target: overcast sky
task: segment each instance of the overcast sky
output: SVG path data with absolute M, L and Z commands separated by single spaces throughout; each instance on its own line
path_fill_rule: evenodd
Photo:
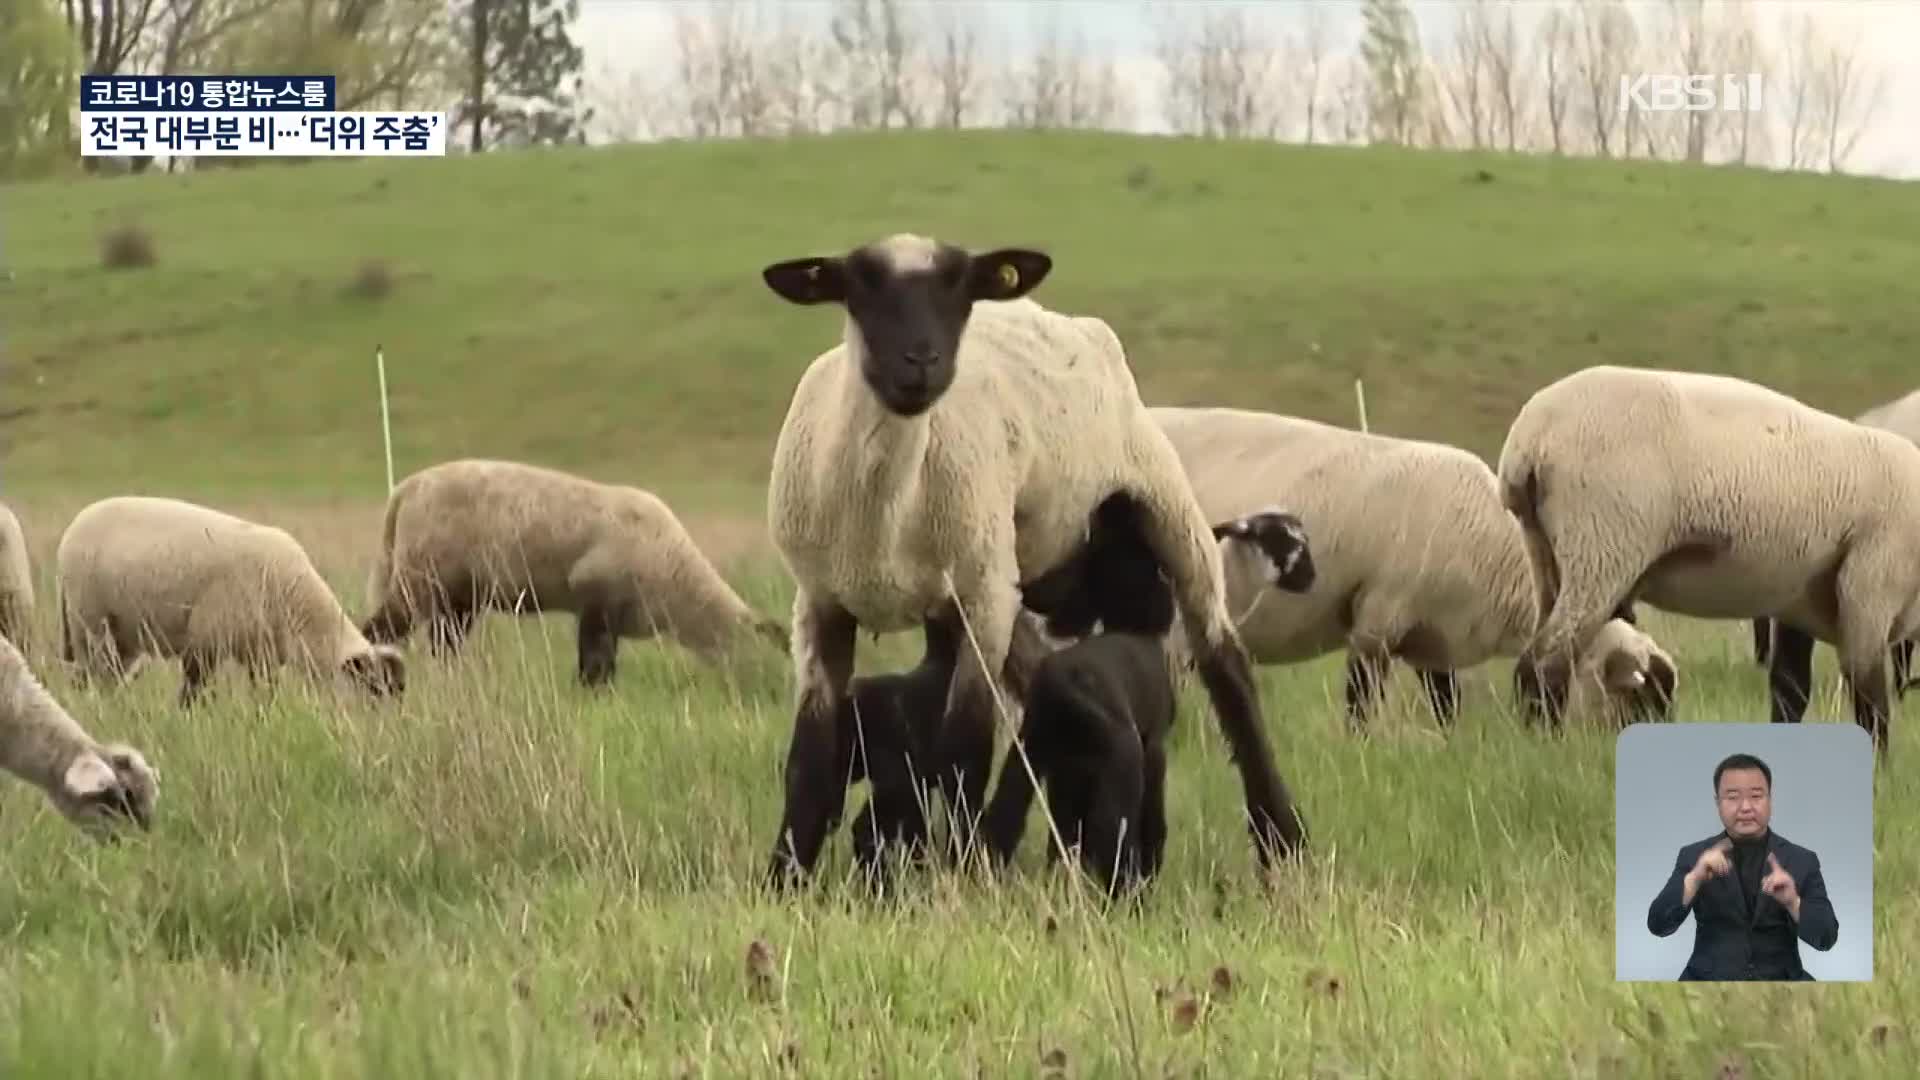
M 1777 42 L 1782 20 L 1805 12 L 1840 40 L 1855 41 L 1885 79 L 1883 96 L 1846 168 L 1850 171 L 1920 179 L 1920 0 L 1751 0 L 1762 31 Z M 1151 57 L 1156 23 L 1170 5 L 1164 0 L 933 0 L 946 6 L 971 8 L 977 20 L 989 21 L 1002 50 L 1029 48 L 1047 12 L 1080 35 L 1088 51 L 1114 59 L 1140 75 L 1138 93 L 1149 95 L 1157 66 Z M 703 6 L 709 0 L 581 0 L 580 36 L 591 81 L 607 86 L 609 75 L 664 73 L 672 62 L 672 9 Z M 1280 31 L 1297 27 L 1307 6 L 1317 3 L 1328 10 L 1339 40 L 1355 41 L 1359 30 L 1358 0 L 1178 0 L 1181 7 L 1242 7 Z M 1424 40 L 1431 44 L 1459 6 L 1445 0 L 1411 0 Z M 832 0 L 759 0 L 824 19 Z M 1139 128 L 1152 131 L 1164 125 L 1156 101 L 1143 100 Z M 1643 26 L 1652 26 L 1661 3 L 1630 3 Z M 1523 16 L 1532 16 L 1547 6 L 1534 0 L 1519 0 Z M 910 0 L 907 6 L 925 9 L 933 4 Z

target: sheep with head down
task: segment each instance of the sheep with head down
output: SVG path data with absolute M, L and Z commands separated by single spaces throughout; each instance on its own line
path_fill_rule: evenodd
M 1539 601 L 1519 523 L 1503 506 L 1495 473 L 1475 454 L 1451 445 L 1353 430 L 1308 419 L 1237 408 L 1168 406 L 1148 410 L 1174 446 L 1202 508 L 1218 524 L 1229 604 L 1252 656 L 1257 663 L 1290 664 L 1346 649 L 1346 715 L 1356 728 L 1364 725 L 1379 700 L 1390 665 L 1396 658 L 1414 667 L 1438 721 L 1450 725 L 1459 705 L 1457 670 L 1524 651 L 1539 618 Z M 1620 617 L 1632 614 L 1623 608 L 1595 653 L 1583 657 L 1580 710 L 1662 718 L 1671 706 L 1677 679 L 1670 657 Z M 1288 518 L 1270 505 L 1280 498 L 1312 532 L 1313 578 L 1310 589 L 1274 589 L 1277 545 L 1285 547 Z
M 1772 619 L 1759 618 L 1752 620 L 1756 663 L 1770 669 L 1776 644 L 1773 636 L 1778 632 L 1781 663 L 1788 673 L 1784 680 L 1796 690 L 1802 700 L 1811 684 L 1813 640 L 1803 632 L 1789 627 L 1776 627 Z M 1855 418 L 1854 422 L 1886 430 L 1920 445 L 1920 389 L 1869 409 Z M 1920 679 L 1912 676 L 1915 641 L 1910 638 L 1891 643 L 1892 682 L 1895 694 L 1900 695 L 1920 685 Z
M 118 496 L 94 502 L 75 515 L 60 539 L 55 557 L 64 657 L 84 679 L 104 675 L 125 680 L 146 656 L 178 657 L 182 666 L 181 706 L 194 704 L 221 660 L 236 661 L 257 681 L 288 664 L 316 681 L 338 677 L 378 696 L 404 692 L 404 662 L 393 647 L 369 643 L 351 621 L 299 542 L 286 531 L 182 500 L 147 496 Z
M 768 515 L 774 542 L 797 584 L 791 624 L 798 701 L 785 772 L 785 806 L 768 875 L 779 884 L 811 871 L 829 822 L 838 819 L 845 790 L 836 721 L 852 672 L 858 628 L 887 633 L 916 627 L 954 600 L 966 644 L 947 695 L 933 761 L 961 854 L 970 852 L 994 755 L 997 702 L 1021 699 L 1024 675 L 1005 666 L 1021 621 L 1022 586 L 1067 561 L 1085 541 L 1092 508 L 1118 493 L 1137 503 L 1143 536 L 1167 572 L 1205 684 L 1243 780 L 1251 830 L 1262 862 L 1301 849 L 1305 833 L 1268 746 L 1250 666 L 1226 612 L 1218 551 L 1166 438 L 1149 422 L 1120 341 L 1103 320 L 1053 312 L 1026 298 L 1053 268 L 1049 255 L 1016 247 L 977 253 L 921 236 L 900 233 L 838 255 L 781 260 L 762 270 L 767 287 L 791 304 L 832 304 L 844 310 L 842 341 L 818 356 L 800 376 L 774 450 Z
M 1539 679 L 1527 694 L 1535 709 L 1555 714 L 1564 704 L 1570 657 L 1591 640 L 1614 608 L 1637 601 L 1695 618 L 1750 620 L 1761 616 L 1836 647 L 1855 715 L 1884 759 L 1889 710 L 1888 645 L 1920 633 L 1920 446 L 1895 434 L 1818 410 L 1771 388 L 1729 376 L 1605 365 L 1582 369 L 1539 390 L 1522 406 L 1510 429 L 1497 466 L 1504 500 L 1521 520 L 1547 609 L 1528 651 Z M 1808 699 L 1776 651 L 1769 672 L 1774 721 L 1798 722 Z
M 787 648 L 785 628 L 751 608 L 712 565 L 665 501 L 645 489 L 593 480 L 551 468 L 510 461 L 462 458 L 421 469 L 396 484 L 386 506 L 379 552 L 368 582 L 370 613 L 361 632 L 376 644 L 402 641 L 420 622 L 426 622 L 430 649 L 448 656 L 460 647 L 479 612 L 490 610 L 532 614 L 565 610 L 576 616 L 577 677 L 584 686 L 604 685 L 614 677 L 619 641 L 665 635 L 709 663 L 717 663 L 744 642 L 761 641 L 784 653 Z
M 17 646 L 24 648 L 27 644 L 34 605 L 34 593 L 31 567 L 24 534 L 18 518 L 8 506 L 0 502 L 0 637 L 8 638 Z
M 110 840 L 116 826 L 130 821 L 143 830 L 150 827 L 158 794 L 158 774 L 138 750 L 121 743 L 100 743 L 90 736 L 47 690 L 28 665 L 27 660 L 8 638 L 0 635 L 0 768 L 39 787 L 59 812 L 89 835 Z

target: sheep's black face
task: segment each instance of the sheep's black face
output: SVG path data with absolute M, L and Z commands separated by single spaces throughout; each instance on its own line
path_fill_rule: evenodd
M 928 411 L 953 383 L 960 340 L 974 303 L 979 300 L 1009 301 L 1027 294 L 1047 276 L 1052 260 L 1043 253 L 1022 249 L 1002 249 L 976 256 L 961 248 L 911 236 L 899 236 L 857 248 L 842 257 L 813 257 L 776 263 L 765 268 L 761 276 L 775 293 L 795 304 L 839 303 L 845 307 L 861 337 L 863 378 L 882 405 L 896 415 L 913 418 Z
M 1315 574 L 1305 526 L 1297 516 L 1285 511 L 1267 510 L 1211 527 L 1215 540 L 1230 537 L 1251 545 L 1263 555 L 1268 567 L 1265 575 L 1270 584 L 1284 591 L 1303 594 L 1311 588 Z

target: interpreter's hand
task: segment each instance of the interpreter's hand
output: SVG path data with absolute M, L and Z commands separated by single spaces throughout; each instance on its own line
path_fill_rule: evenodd
M 1732 847 L 1730 839 L 1723 837 L 1715 844 L 1702 853 L 1696 862 L 1690 874 L 1697 882 L 1701 883 L 1731 872 L 1732 866 L 1728 853 Z
M 1762 891 L 1790 911 L 1796 911 L 1799 901 L 1797 888 L 1791 876 L 1782 868 L 1773 854 L 1768 854 L 1768 871 L 1759 885 Z

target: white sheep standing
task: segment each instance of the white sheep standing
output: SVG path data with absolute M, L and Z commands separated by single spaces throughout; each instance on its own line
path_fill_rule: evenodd
M 1392 660 L 1413 665 L 1439 722 L 1451 724 L 1458 707 L 1457 670 L 1524 651 L 1539 617 L 1538 596 L 1518 522 L 1501 503 L 1498 481 L 1488 464 L 1465 449 L 1434 442 L 1362 432 L 1312 420 L 1241 408 L 1159 406 L 1147 410 L 1177 451 L 1195 495 L 1221 541 L 1228 600 L 1247 648 L 1257 664 L 1292 664 L 1346 649 L 1346 714 L 1357 728 L 1379 701 Z M 1628 697 L 1647 715 L 1665 715 L 1677 680 L 1671 660 L 1647 637 L 1619 619 L 1620 627 L 1587 660 L 1588 669 L 1613 676 L 1581 682 Z M 1311 532 L 1315 579 L 1305 592 L 1272 588 L 1275 568 L 1257 545 L 1268 504 L 1281 497 Z
M 980 253 L 902 233 L 833 257 L 806 257 L 768 265 L 762 277 L 773 292 L 795 305 L 836 304 L 845 308 L 842 341 L 814 359 L 799 379 L 775 447 L 769 493 L 770 532 L 796 583 L 792 636 L 798 700 L 785 772 L 785 805 L 769 873 L 778 885 L 811 871 L 830 823 L 839 819 L 845 786 L 835 718 L 852 674 L 858 628 L 878 633 L 910 629 L 955 599 L 966 621 L 962 651 L 936 739 L 935 768 L 961 853 L 970 852 L 995 749 L 996 702 L 1017 703 L 1025 686 L 1005 663 L 1020 627 L 1021 587 L 1066 562 L 1085 541 L 1093 508 L 1120 492 L 1136 502 L 1143 533 L 1169 576 L 1213 706 L 1242 777 L 1250 824 L 1262 864 L 1303 848 L 1305 832 L 1267 744 L 1251 668 L 1226 611 L 1218 551 L 1166 438 L 1148 419 L 1119 339 L 1104 320 L 1054 313 L 1023 297 L 1049 274 L 1053 261 L 1042 252 L 1013 248 Z
M 1901 397 L 1869 409 L 1855 418 L 1854 422 L 1884 429 L 1920 445 L 1920 390 L 1915 390 Z M 1788 628 L 1782 642 L 1785 646 L 1783 661 L 1799 687 L 1811 687 L 1812 642 L 1804 633 Z M 1911 638 L 1893 643 L 1891 649 L 1893 686 L 1897 695 L 1920 685 L 1920 681 L 1910 677 L 1916 644 Z M 1756 662 L 1763 667 L 1771 667 L 1774 627 L 1772 619 L 1761 618 L 1752 620 Z
M 567 611 L 576 614 L 578 677 L 583 684 L 600 685 L 613 678 L 619 641 L 666 634 L 709 662 L 718 662 L 739 642 L 760 637 L 785 652 L 786 628 L 749 607 L 712 564 L 665 502 L 644 489 L 598 482 L 547 467 L 497 460 L 463 459 L 433 465 L 404 478 L 388 497 L 378 558 L 368 585 L 370 614 L 361 627 L 368 640 L 387 644 L 403 639 L 417 622 L 427 622 L 430 647 L 441 656 L 457 651 L 479 611 Z
M 78 724 L 39 681 L 24 656 L 8 638 L 0 634 L 0 768 L 41 788 L 55 808 L 70 821 L 95 837 L 112 838 L 112 825 L 129 819 L 143 829 L 149 828 L 158 794 L 159 775 L 136 749 L 121 743 L 99 743 Z
M 75 515 L 60 540 L 55 559 L 65 658 L 86 678 L 104 674 L 126 679 L 144 656 L 178 657 L 183 665 L 182 706 L 191 705 L 221 660 L 239 661 L 256 681 L 286 664 L 317 680 L 339 675 L 379 696 L 404 691 L 404 664 L 398 650 L 366 641 L 296 539 L 283 530 L 175 498 L 119 495 L 94 502 Z
M 27 645 L 35 601 L 31 565 L 24 532 L 16 515 L 6 504 L 0 502 L 0 637 L 4 637 L 23 648 Z
M 1836 646 L 1856 716 L 1884 758 L 1889 707 L 1887 646 L 1920 630 L 1920 446 L 1889 432 L 1820 411 L 1770 388 L 1729 376 L 1609 366 L 1585 368 L 1541 388 L 1522 406 L 1508 433 L 1498 467 L 1505 502 L 1520 518 L 1543 593 L 1545 614 L 1529 650 L 1541 680 L 1530 697 L 1552 715 L 1564 706 L 1568 661 L 1622 604 L 1642 601 L 1668 612 L 1707 619 L 1769 618 Z M 1782 685 L 1782 665 L 1770 669 L 1774 721 L 1798 722 L 1807 698 Z

